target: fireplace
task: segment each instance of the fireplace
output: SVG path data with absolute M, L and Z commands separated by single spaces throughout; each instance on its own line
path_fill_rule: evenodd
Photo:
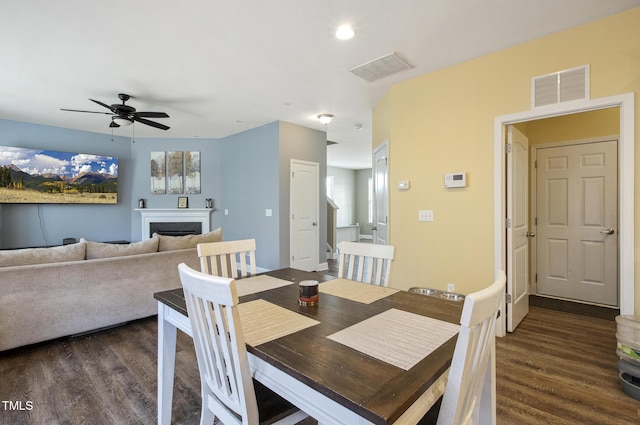
M 179 235 L 198 234 L 210 232 L 210 218 L 212 209 L 185 208 L 187 209 L 136 209 L 141 215 L 141 240 L 146 240 L 150 238 L 154 231 L 161 234 L 178 236 Z M 157 226 L 161 228 L 157 232 Z
M 162 235 L 173 236 L 198 235 L 202 233 L 202 222 L 151 222 L 149 225 L 149 235 L 151 236 L 155 233 Z

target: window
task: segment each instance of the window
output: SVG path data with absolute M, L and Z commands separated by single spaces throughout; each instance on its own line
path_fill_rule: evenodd
M 326 179 L 326 196 L 331 199 L 333 200 L 334 198 L 333 187 L 334 189 L 334 176 L 327 176 Z

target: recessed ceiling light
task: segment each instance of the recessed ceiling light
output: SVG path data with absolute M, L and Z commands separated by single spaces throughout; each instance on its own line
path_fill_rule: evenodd
M 347 24 L 346 24 L 339 26 L 335 34 L 336 37 L 341 40 L 347 40 L 352 39 L 355 33 L 351 26 Z

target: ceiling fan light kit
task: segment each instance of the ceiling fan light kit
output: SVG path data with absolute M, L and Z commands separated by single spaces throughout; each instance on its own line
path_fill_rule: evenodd
M 164 112 L 139 112 L 133 107 L 124 103 L 132 97 L 122 93 L 118 95 L 123 104 L 116 104 L 108 105 L 102 102 L 92 99 L 88 99 L 93 102 L 110 110 L 112 112 L 103 112 L 68 109 L 60 109 L 65 111 L 106 114 L 113 116 L 109 127 L 114 128 L 131 125 L 135 122 L 137 122 L 163 130 L 168 130 L 170 127 L 160 123 L 146 119 L 147 118 L 169 118 L 169 115 Z
M 114 127 L 128 126 L 133 124 L 133 120 L 132 120 L 126 117 L 116 116 L 112 118 L 112 124 L 114 124 Z

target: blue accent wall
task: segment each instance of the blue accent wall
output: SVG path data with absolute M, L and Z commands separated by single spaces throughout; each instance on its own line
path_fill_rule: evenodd
M 327 219 L 326 196 L 326 183 L 327 161 L 326 147 L 327 143 L 326 132 L 316 130 L 290 123 L 279 121 L 279 142 L 280 150 L 279 154 L 280 206 L 282 213 L 278 216 L 281 223 L 280 240 L 280 266 L 284 267 L 289 265 L 290 243 L 289 207 L 290 203 L 290 164 L 293 159 L 319 163 L 319 197 L 318 201 L 319 211 L 318 224 L 319 264 L 325 263 L 327 255 Z
M 223 231 L 225 240 L 230 240 L 252 238 L 256 238 L 256 262 L 260 267 L 272 269 L 280 267 L 279 227 L 278 215 L 280 214 L 279 203 L 278 153 L 279 149 L 278 123 L 277 122 L 229 136 L 222 140 L 222 156 L 224 160 L 221 165 L 223 180 L 222 186 L 223 198 L 220 208 L 223 214 L 226 208 L 229 215 L 223 215 Z M 265 215 L 266 209 L 272 209 L 273 214 L 270 218 Z
M 141 215 L 135 210 L 139 199 L 145 199 L 146 208 L 177 208 L 179 195 L 188 197 L 188 204 L 190 208 L 205 208 L 205 198 L 213 198 L 215 208 L 211 216 L 211 230 L 222 226 L 221 215 L 219 208 L 222 196 L 221 139 L 176 139 L 144 138 L 133 141 L 131 145 L 132 171 L 133 178 L 132 183 L 129 187 L 132 194 L 130 208 L 132 212 L 130 219 L 131 235 L 131 240 L 141 240 Z M 201 161 L 201 194 L 151 194 L 150 164 L 150 151 L 200 151 Z
M 0 245 L 1 249 L 62 244 L 64 238 L 71 237 L 99 241 L 129 240 L 136 241 L 141 239 L 141 216 L 136 210 L 139 198 L 145 199 L 147 208 L 177 208 L 178 196 L 188 196 L 190 208 L 205 208 L 205 198 L 212 198 L 214 202 L 211 228 L 223 227 L 224 240 L 255 238 L 257 245 L 256 259 L 259 267 L 269 269 L 289 266 L 289 178 L 290 158 L 318 162 L 320 171 L 319 264 L 326 261 L 326 222 L 325 193 L 326 161 L 326 133 L 289 123 L 276 122 L 219 139 L 198 139 L 128 138 L 0 119 L 0 145 L 117 156 L 119 160 L 119 182 L 118 203 L 114 205 L 24 205 L 0 204 Z M 197 151 L 201 153 L 201 194 L 177 195 L 151 195 L 150 151 Z M 271 209 L 272 216 L 266 216 L 266 209 Z
M 0 248 L 9 248 L 54 245 L 61 245 L 64 238 L 71 237 L 101 241 L 130 240 L 131 195 L 132 175 L 131 140 L 128 138 L 41 125 L 5 120 L 0 120 L 0 145 L 112 156 L 119 157 L 119 178 L 118 203 L 114 205 L 52 204 L 0 204 Z

